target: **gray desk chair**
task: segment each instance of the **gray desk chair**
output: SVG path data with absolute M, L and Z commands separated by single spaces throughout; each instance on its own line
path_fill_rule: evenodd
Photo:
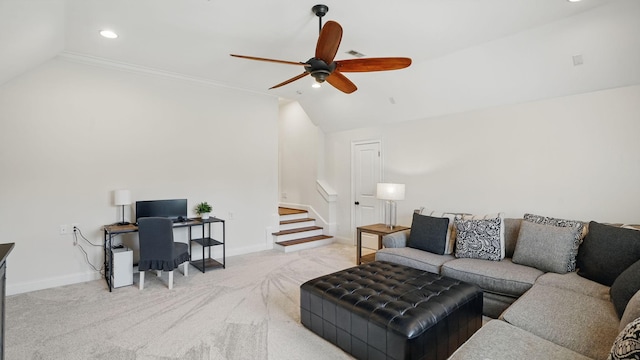
M 181 264 L 184 264 L 183 272 L 184 276 L 188 276 L 189 256 L 187 243 L 174 242 L 173 235 L 173 224 L 171 220 L 167 218 L 157 217 L 138 218 L 140 252 L 140 256 L 138 268 L 140 277 L 139 284 L 139 289 L 142 290 L 144 286 L 144 275 L 146 270 L 156 270 L 159 277 L 162 271 L 169 271 L 169 289 L 173 289 L 173 270 Z

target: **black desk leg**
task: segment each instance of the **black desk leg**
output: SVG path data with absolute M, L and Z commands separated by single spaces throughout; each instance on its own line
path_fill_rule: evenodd
M 105 280 L 107 283 L 110 292 L 112 292 L 111 274 L 113 267 L 111 250 L 112 248 L 112 234 L 105 230 L 104 249 L 104 253 L 105 259 L 104 263 L 105 271 Z

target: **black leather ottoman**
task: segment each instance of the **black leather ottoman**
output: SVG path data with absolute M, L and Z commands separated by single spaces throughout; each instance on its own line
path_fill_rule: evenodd
M 417 269 L 382 261 L 375 261 L 310 280 L 301 285 L 301 321 L 303 325 L 358 359 L 445 359 L 482 326 L 483 291 L 473 285 Z

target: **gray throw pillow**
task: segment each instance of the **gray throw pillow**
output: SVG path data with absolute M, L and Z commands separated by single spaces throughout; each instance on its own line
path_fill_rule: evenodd
M 622 317 L 629 301 L 640 289 L 640 260 L 639 260 L 628 268 L 618 276 L 612 285 L 610 291 L 611 299 L 620 318 Z
M 450 219 L 446 218 L 433 217 L 414 213 L 409 238 L 406 246 L 441 255 L 445 253 L 448 247 L 447 234 Z
M 601 224 L 593 221 L 589 222 L 589 230 L 580 248 L 577 259 L 578 263 L 578 275 L 597 282 L 607 286 L 611 286 L 618 276 L 630 266 L 640 259 L 640 231 Z
M 579 247 L 583 240 L 585 228 L 585 223 L 581 221 L 556 218 L 530 214 L 526 214 L 523 216 L 524 220 L 540 224 L 551 225 L 559 227 L 567 227 L 574 228 L 576 231 L 570 260 L 567 269 L 568 272 L 575 271 L 577 267 L 576 263 L 576 259 Z
M 567 273 L 572 254 L 576 229 L 569 227 L 559 227 L 551 225 L 545 225 L 527 221 L 523 221 L 521 225 L 517 242 L 512 261 L 518 264 L 530 266 L 546 272 L 552 272 L 562 274 Z

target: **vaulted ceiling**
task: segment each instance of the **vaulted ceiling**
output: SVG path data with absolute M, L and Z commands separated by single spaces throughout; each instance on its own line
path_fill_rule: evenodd
M 260 1 L 184 0 L 0 0 L 0 84 L 56 56 L 101 63 L 110 66 L 170 73 L 175 75 L 238 89 L 268 94 L 284 99 L 299 101 L 311 119 L 326 132 L 429 117 L 481 108 L 529 101 L 640 83 L 640 2 L 636 0 L 584 0 L 577 2 L 562 0 L 492 0 L 318 1 L 280 0 Z M 325 83 L 320 89 L 312 89 L 313 78 L 308 77 L 274 90 L 268 88 L 301 73 L 302 67 L 232 58 L 230 53 L 304 62 L 313 56 L 318 33 L 318 19 L 310 9 L 319 2 L 328 5 L 329 11 L 322 21 L 333 20 L 343 25 L 344 33 L 336 59 L 354 58 L 346 51 L 355 50 L 369 57 L 403 56 L 413 58 L 413 64 L 407 69 L 386 72 L 346 74 L 360 89 L 347 96 Z M 120 35 L 114 40 L 102 38 L 97 31 L 109 28 Z

